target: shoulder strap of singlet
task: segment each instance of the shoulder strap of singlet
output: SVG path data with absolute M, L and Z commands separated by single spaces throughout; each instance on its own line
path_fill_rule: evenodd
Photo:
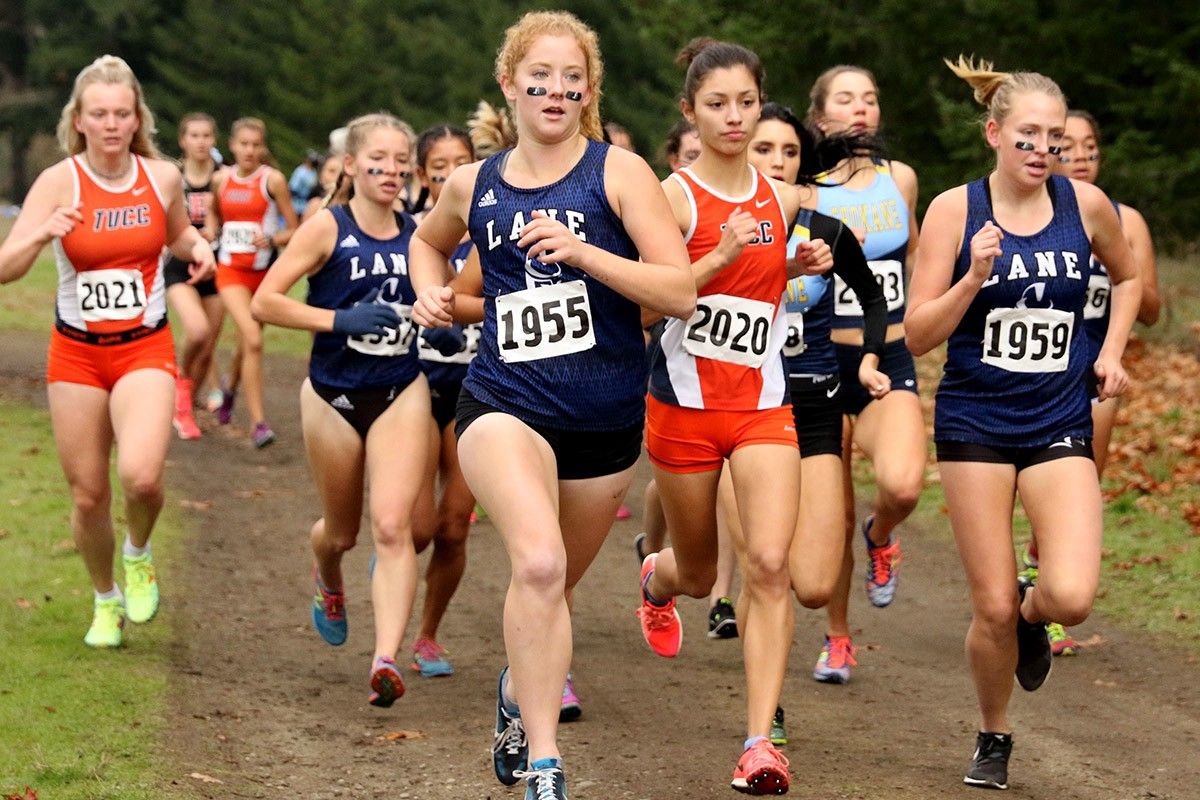
M 139 168 L 145 175 L 164 212 L 168 209 L 168 204 L 151 169 L 142 156 L 134 154 L 133 156 L 136 160 Z
M 684 170 L 673 172 L 670 178 L 677 181 L 682 188 L 685 197 L 689 205 L 690 213 L 690 221 L 684 236 L 684 240 L 685 244 L 690 241 L 695 232 L 698 221 L 698 208 L 696 198 L 692 187 L 692 183 L 684 174 Z

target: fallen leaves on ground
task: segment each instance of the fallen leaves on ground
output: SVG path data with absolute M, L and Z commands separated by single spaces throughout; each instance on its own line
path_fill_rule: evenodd
M 422 739 L 426 736 L 423 732 L 414 730 L 398 730 L 384 733 L 377 737 L 378 740 L 391 742 Z
M 206 511 L 210 509 L 212 505 L 212 500 L 198 500 L 184 499 L 180 501 L 180 506 L 185 509 L 196 511 Z
M 193 772 L 188 775 L 188 777 L 206 784 L 222 784 L 223 781 L 205 774 L 197 772 Z
M 7 794 L 3 795 L 3 800 L 38 800 L 38 796 L 37 791 L 26 785 L 23 794 Z
M 33 610 L 37 608 L 37 606 L 34 602 L 23 597 L 18 597 L 15 601 L 15 605 L 19 608 L 25 610 Z

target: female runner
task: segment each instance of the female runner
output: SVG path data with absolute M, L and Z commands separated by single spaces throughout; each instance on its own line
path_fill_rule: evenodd
M 219 175 L 214 185 L 215 201 L 212 205 L 212 228 L 220 230 L 219 261 L 217 284 L 222 299 L 238 330 L 237 369 L 232 371 L 224 402 L 218 414 L 223 425 L 230 421 L 234 396 L 240 383 L 244 383 L 247 402 L 252 420 L 252 440 L 255 448 L 263 448 L 275 441 L 275 434 L 266 421 L 263 402 L 262 325 L 250 313 L 250 302 L 279 248 L 288 242 L 298 222 L 283 173 L 263 161 L 267 156 L 265 123 L 255 118 L 243 117 L 233 123 L 229 145 L 235 159 L 235 166 Z M 279 216 L 285 221 L 282 228 L 276 227 Z
M 869 601 L 878 608 L 890 605 L 897 587 L 900 543 L 893 531 L 914 510 L 921 491 L 927 456 L 926 436 L 912 355 L 904 347 L 905 264 L 914 258 L 918 235 L 916 218 L 917 180 L 914 170 L 904 164 L 856 152 L 820 178 L 840 185 L 820 189 L 816 209 L 842 220 L 848 227 L 865 231 L 864 252 L 887 301 L 889 323 L 879 369 L 890 378 L 890 387 L 868 390 L 857 381 L 862 357 L 862 310 L 843 282 L 834 278 L 833 338 L 841 367 L 843 407 L 851 420 L 843 451 L 847 543 L 839 583 L 828 605 L 829 633 L 849 648 L 848 597 L 852 570 L 855 507 L 850 467 L 852 446 L 857 445 L 872 461 L 877 489 L 873 511 L 861 527 L 869 562 L 865 583 Z M 870 72 L 855 66 L 836 66 L 823 73 L 811 87 L 808 123 L 824 136 L 874 134 L 880 126 L 879 88 Z
M 640 618 L 644 637 L 658 655 L 674 658 L 680 648 L 682 632 L 675 596 L 707 597 L 715 579 L 717 556 L 716 504 L 721 466 L 728 459 L 747 547 L 742 628 L 747 687 L 747 738 L 731 784 L 737 791 L 761 795 L 788 791 L 787 761 L 767 739 L 782 687 L 793 626 L 787 561 L 799 503 L 800 459 L 782 357 L 787 331 L 781 300 L 790 271 L 826 271 L 832 264 L 829 246 L 818 240 L 797 243 L 796 258 L 788 264 L 788 232 L 803 200 L 797 187 L 771 181 L 747 163 L 747 148 L 760 115 L 763 71 L 759 57 L 741 46 L 697 38 L 679 56 L 688 66 L 681 104 L 682 113 L 696 125 L 703 145 L 699 159 L 663 182 L 680 230 L 684 231 L 699 296 L 696 314 L 689 320 L 669 320 L 654 353 L 647 413 L 647 446 L 673 545 L 642 562 Z
M 197 281 L 193 278 L 187 261 L 170 256 L 164 268 L 167 300 L 184 327 L 184 342 L 180 362 L 180 373 L 176 381 L 176 397 L 173 423 L 180 439 L 197 439 L 202 434 L 194 419 L 193 409 L 205 378 L 209 373 L 224 314 L 224 308 L 213 279 Z M 211 156 L 216 134 L 216 123 L 208 114 L 198 112 L 185 115 L 179 123 L 179 144 L 184 157 L 182 164 L 184 200 L 191 224 L 211 241 L 205 228 L 212 199 L 212 186 L 218 167 Z
M 1094 184 L 1098 176 L 1101 159 L 1099 126 L 1094 117 L 1087 111 L 1069 110 L 1061 145 L 1063 150 L 1054 168 L 1057 174 Z M 1142 295 L 1137 321 L 1151 326 L 1157 321 L 1161 304 L 1153 243 L 1143 216 L 1130 206 L 1114 202 L 1126 240 L 1139 266 L 1142 285 Z M 1107 333 L 1111 284 L 1104 265 L 1093 257 L 1089 261 L 1088 295 L 1084 315 L 1084 331 L 1094 352 L 1098 353 Z M 1103 475 L 1119 400 L 1111 397 L 1103 402 L 1092 401 L 1093 431 L 1093 452 L 1098 474 Z M 1047 627 L 1053 655 L 1074 656 L 1080 646 L 1062 625 L 1051 622 Z M 1038 565 L 1037 543 L 1031 540 L 1023 556 L 1025 574 L 1036 581 Z
M 315 332 L 309 378 L 301 387 L 300 404 L 306 449 L 324 510 L 311 532 L 317 592 L 312 603 L 313 625 L 328 644 L 341 645 L 348 635 L 341 565 L 343 554 L 355 545 L 361 520 L 364 488 L 369 485 L 371 530 L 377 557 L 372 577 L 372 603 L 375 614 L 375 642 L 371 670 L 369 703 L 387 708 L 406 690 L 395 661 L 411 611 L 417 580 L 411 516 L 424 471 L 426 454 L 422 448 L 396 447 L 397 442 L 422 438 L 430 409 L 428 385 L 418 366 L 411 310 L 415 297 L 407 273 L 408 247 L 416 222 L 392 208 L 408 168 L 410 141 L 402 122 L 382 112 L 350 121 L 342 173 L 353 182 L 354 194 L 348 203 L 322 210 L 298 230 L 293 243 L 266 275 L 250 307 L 257 321 Z M 287 297 L 287 293 L 302 277 L 308 277 L 308 304 Z
M 513 566 L 504 613 L 504 634 L 509 663 L 499 677 L 494 764 L 498 778 L 508 785 L 525 776 L 527 799 L 566 798 L 566 782 L 556 738 L 562 692 L 571 658 L 571 622 L 566 597 L 596 555 L 631 479 L 641 446 L 646 378 L 639 305 L 677 317 L 691 314 L 695 294 L 684 247 L 656 178 L 640 156 L 602 143 L 599 108 L 602 68 L 595 32 L 566 12 L 531 12 L 509 28 L 496 61 L 496 76 L 512 112 L 518 139 L 514 148 L 455 170 L 413 240 L 413 276 L 419 295 L 416 317 L 423 325 L 448 325 L 455 295 L 443 285 L 449 277 L 447 262 L 467 230 L 481 255 L 486 312 L 479 353 L 471 364 L 458 405 L 459 456 L 464 476 L 504 539 Z
M 58 125 L 58 140 L 69 157 L 43 171 L 31 188 L 10 233 L 0 248 L 0 285 L 23 278 L 45 246 L 53 243 L 59 276 L 55 327 L 50 340 L 47 369 L 49 408 L 57 449 L 72 497 L 71 529 L 95 590 L 93 622 L 83 641 L 93 647 L 119 647 L 125 620 L 148 622 L 159 608 L 159 591 L 149 545 L 150 534 L 163 502 L 162 474 L 171 433 L 175 372 L 174 348 L 167 320 L 160 256 L 165 244 L 174 256 L 191 261 L 191 278 L 207 279 L 215 269 L 211 247 L 188 221 L 179 169 L 160 157 L 152 139 L 154 121 L 136 77 L 123 59 L 103 55 L 79 73 Z M 114 443 L 117 449 L 116 471 L 123 490 L 127 531 L 122 553 L 126 582 L 125 595 L 113 580 L 114 531 L 111 513 L 110 458 Z
M 337 183 L 342 167 L 342 155 L 327 154 L 318 164 L 318 182 L 306 203 L 300 219 L 301 223 L 306 221 L 327 205 L 326 200 L 332 193 Z
M 976 99 L 988 108 L 985 136 L 997 159 L 992 174 L 939 195 L 928 208 L 906 320 L 907 345 L 918 356 L 948 340 L 946 371 L 937 391 L 935 439 L 950 519 L 969 585 L 973 615 L 965 644 L 982 716 L 975 752 L 964 780 L 969 785 L 1005 789 L 1012 736 L 1007 714 L 1014 674 L 1023 689 L 1033 691 L 1045 680 L 1053 663 L 1045 623 L 1077 624 L 1088 616 L 1098 587 L 1102 524 L 1101 499 L 1090 439 L 1092 428 L 1085 376 L 1094 371 L 1100 400 L 1121 394 L 1128 382 L 1120 361 L 1140 300 L 1140 278 L 1111 202 L 1097 187 L 1053 174 L 1052 162 L 1060 152 L 1066 114 L 1064 97 L 1055 82 L 1038 73 L 1004 73 L 961 59 L 950 68 L 973 87 Z M 1093 251 L 1107 267 L 1113 285 L 1110 326 L 1098 355 L 1092 352 L 1082 329 L 1088 284 L 1087 260 Z M 1039 582 L 1018 581 L 1012 541 L 1012 513 L 1018 491 L 1040 546 Z

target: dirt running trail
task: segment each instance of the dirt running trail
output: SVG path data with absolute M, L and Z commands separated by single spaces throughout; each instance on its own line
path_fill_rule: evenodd
M 368 533 L 346 559 L 350 637 L 343 648 L 328 648 L 311 629 L 308 529 L 319 511 L 302 453 L 296 396 L 304 369 L 295 361 L 269 359 L 267 408 L 280 440 L 262 453 L 208 422 L 202 441 L 173 442 L 167 480 L 191 530 L 177 566 L 162 576 L 165 614 L 179 630 L 171 655 L 168 737 L 162 744 L 175 796 L 214 798 L 405 798 L 435 800 L 524 797 L 494 781 L 489 755 L 497 671 L 504 661 L 499 615 L 509 572 L 500 539 L 485 520 L 470 538 L 467 573 L 441 631 L 457 671 L 450 679 L 408 678 L 408 693 L 388 711 L 366 704 L 371 618 L 367 583 Z M 823 632 L 823 613 L 798 610 L 791 669 L 785 689 L 794 798 L 929 798 L 978 796 L 959 782 L 974 743 L 975 703 L 961 648 L 969 614 L 961 568 L 947 534 L 904 527 L 904 572 L 896 603 L 886 611 L 867 607 L 856 577 L 851 606 L 860 662 L 848 687 L 820 686 L 809 677 Z M 673 661 L 655 658 L 641 640 L 635 615 L 637 566 L 631 544 L 648 469 L 644 464 L 629 498 L 635 520 L 618 524 L 576 596 L 574 673 L 585 716 L 560 731 L 573 799 L 733 798 L 728 782 L 743 734 L 742 675 L 738 644 L 706 640 L 703 603 L 681 602 L 686 635 L 682 655 Z M 1200 796 L 1200 705 L 1196 659 L 1147 645 L 1141 636 L 1096 619 L 1075 631 L 1080 638 L 1100 637 L 1080 658 L 1058 660 L 1048 685 L 1032 696 L 1016 690 L 1012 710 L 1016 744 L 1010 771 L 1012 798 L 1186 800 Z M 43 405 L 44 336 L 9 334 L 0 361 L 0 393 Z M 387 734 L 417 730 L 421 738 L 391 741 Z M 192 772 L 221 781 L 202 783 Z

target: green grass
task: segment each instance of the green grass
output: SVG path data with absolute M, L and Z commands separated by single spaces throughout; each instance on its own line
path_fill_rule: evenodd
M 0 687 L 0 795 L 33 787 L 42 797 L 134 800 L 164 797 L 166 780 L 155 748 L 163 730 L 167 667 L 164 653 L 172 636 L 169 612 L 146 626 L 126 626 L 125 647 L 115 651 L 95 651 L 81 642 L 91 619 L 92 591 L 83 565 L 70 542 L 68 499 L 46 413 L 0 400 L 0 537 Z M 165 514 L 155 533 L 156 561 L 170 586 L 170 563 L 181 532 L 176 520 Z
M 1160 257 L 1157 264 L 1162 308 L 1158 322 L 1152 327 L 1135 326 L 1135 330 L 1146 340 L 1166 344 L 1185 351 L 1200 353 L 1200 332 L 1193 328 L 1200 320 L 1200 288 L 1195 279 L 1200 267 L 1200 256 L 1187 258 Z

